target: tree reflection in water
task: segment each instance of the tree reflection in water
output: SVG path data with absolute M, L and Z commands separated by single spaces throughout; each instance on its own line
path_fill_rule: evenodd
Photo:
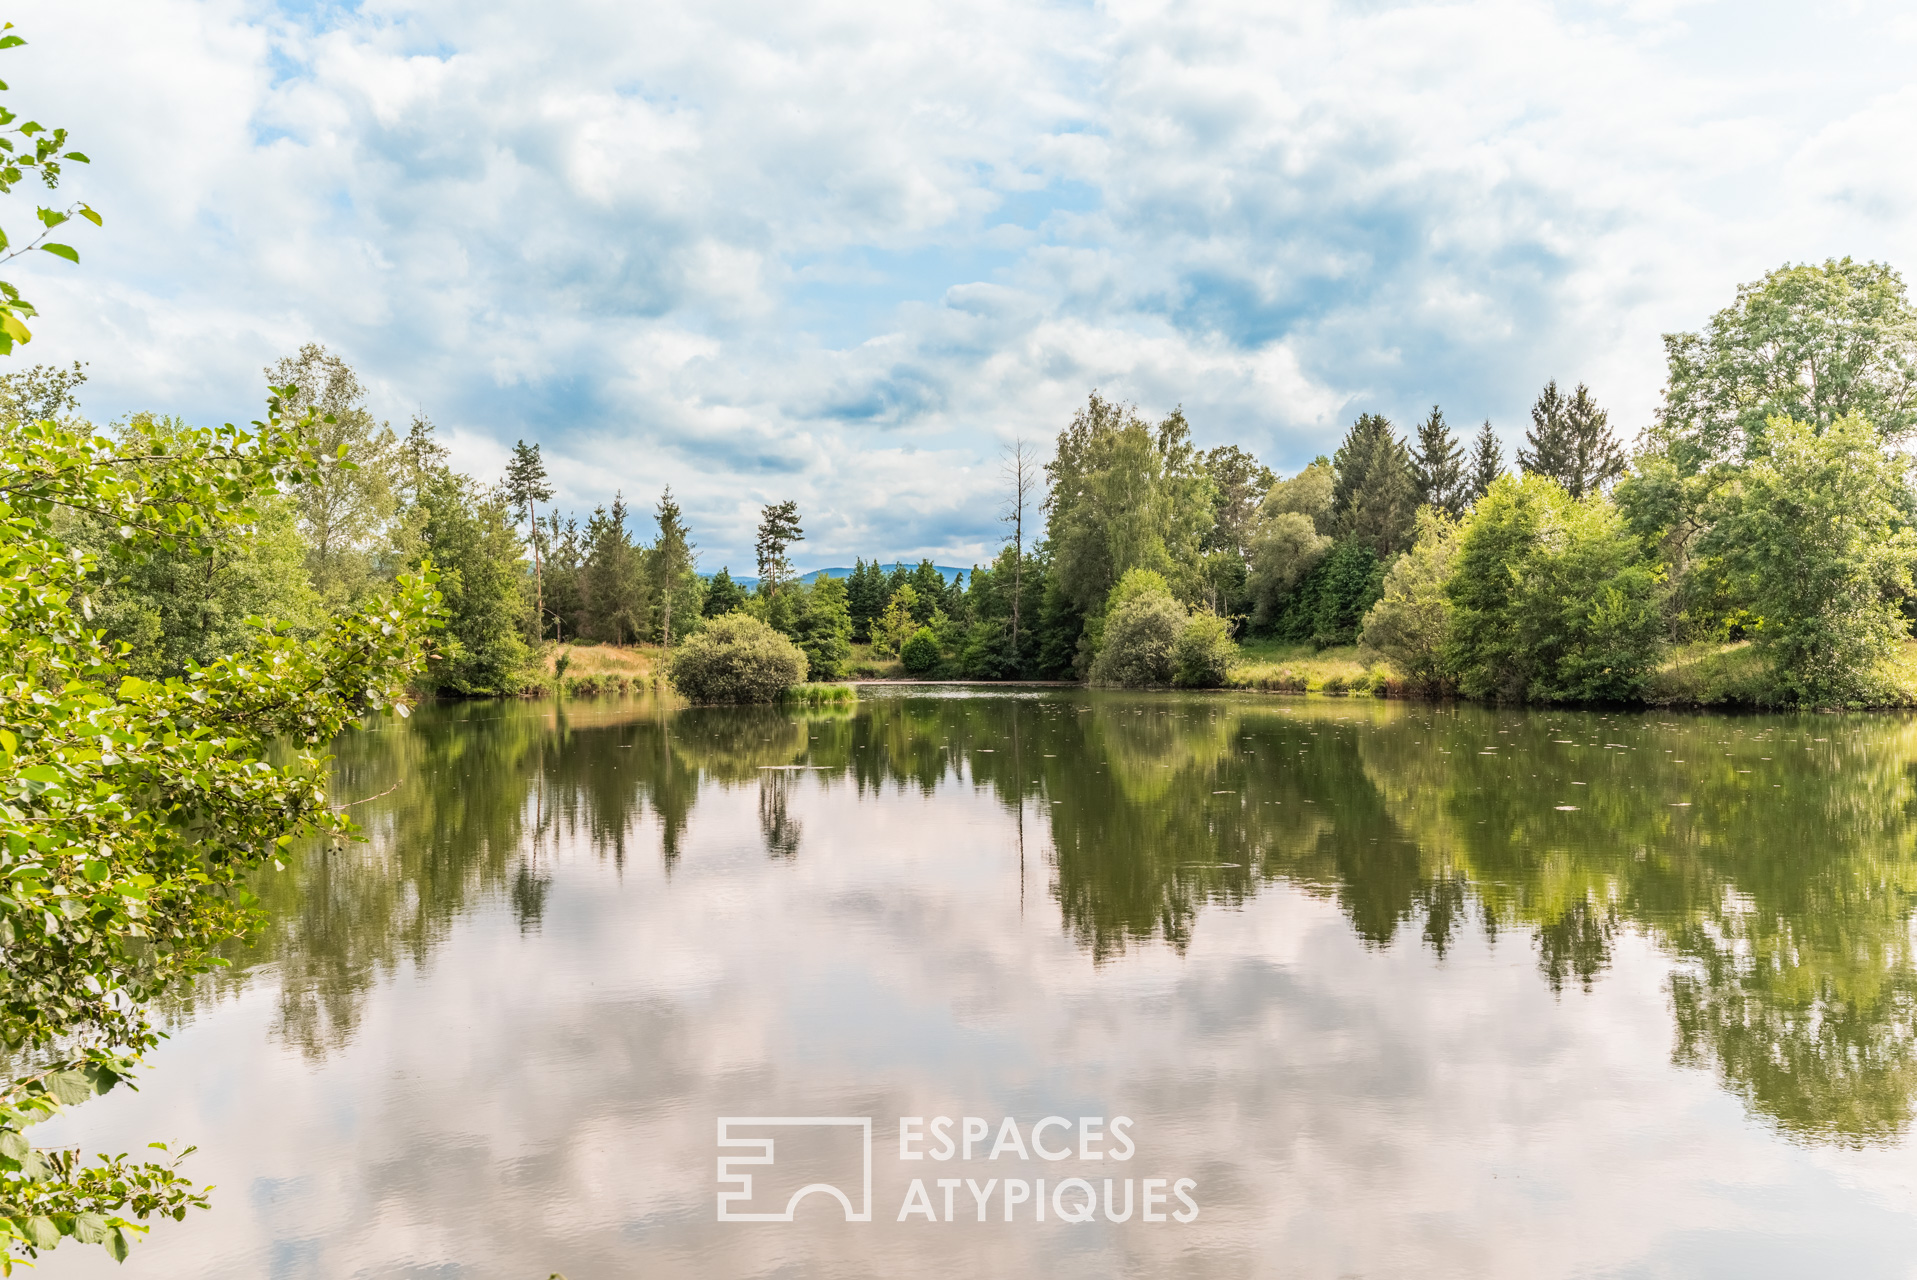
M 1273 880 L 1334 902 L 1366 946 L 1424 945 L 1441 960 L 1465 930 L 1528 938 L 1544 981 L 1562 994 L 1600 983 L 1622 931 L 1645 937 L 1671 957 L 1676 1060 L 1714 1072 L 1755 1111 L 1798 1138 L 1855 1145 L 1895 1140 L 1908 1128 L 1917 1087 L 1917 970 L 1912 966 L 1917 725 L 1900 718 L 1729 718 L 1517 712 L 1351 701 L 1068 692 L 955 697 L 877 696 L 844 710 L 796 713 L 767 708 L 672 708 L 655 703 L 434 706 L 393 728 L 340 743 L 337 793 L 346 799 L 392 791 L 360 809 L 366 844 L 306 851 L 255 886 L 269 913 L 263 933 L 193 998 L 206 999 L 269 964 L 279 980 L 278 1036 L 315 1058 L 352 1037 L 367 993 L 402 964 L 424 965 L 459 916 L 487 898 L 507 901 L 522 932 L 541 929 L 557 843 L 582 845 L 621 868 L 656 849 L 669 873 L 682 857 L 695 806 L 710 790 L 756 789 L 761 837 L 772 858 L 803 861 L 810 832 L 800 816 L 814 787 L 867 799 L 969 786 L 1003 806 L 1046 865 L 1062 925 L 1095 965 L 1140 945 L 1186 949 L 1208 909 L 1237 907 Z

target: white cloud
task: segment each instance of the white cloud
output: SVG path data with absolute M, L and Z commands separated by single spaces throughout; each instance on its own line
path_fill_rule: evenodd
M 45 313 L 32 357 L 91 360 L 96 414 L 160 407 L 204 420 L 256 413 L 260 366 L 309 339 L 343 351 L 396 420 L 423 406 L 477 466 L 518 437 L 542 440 L 571 504 L 585 510 L 620 488 L 641 507 L 668 481 L 683 495 L 710 564 L 743 562 L 756 502 L 793 495 L 808 514 L 808 560 L 927 553 L 964 562 L 996 539 L 990 455 L 1009 436 L 1049 437 L 1094 384 L 1159 412 L 1183 402 L 1203 444 L 1237 440 L 1286 468 L 1330 448 L 1349 413 L 1378 408 L 1405 421 L 1435 400 L 1461 425 L 1489 416 L 1510 432 L 1544 378 L 1589 382 L 1627 431 L 1646 420 L 1659 392 L 1662 330 L 1695 326 L 1741 282 L 1778 263 L 1844 253 L 1911 262 L 1913 188 L 1892 161 L 1916 114 L 1886 6 L 1861 5 L 1840 25 L 1784 5 L 1609 3 L 971 5 L 374 3 L 313 14 L 230 0 L 42 0 L 15 17 L 32 44 L 7 56 L 14 100 L 73 130 L 96 164 L 67 183 L 110 219 L 80 241 L 84 267 L 33 263 L 20 278 Z

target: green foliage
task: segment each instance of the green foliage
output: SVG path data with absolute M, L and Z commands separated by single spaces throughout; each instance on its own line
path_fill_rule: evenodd
M 618 645 L 636 642 L 649 633 L 652 616 L 652 597 L 639 548 L 634 545 L 626 525 L 628 511 L 621 492 L 616 492 L 611 508 L 597 507 L 588 521 L 585 540 L 586 558 L 583 576 L 586 615 L 584 633 L 587 638 Z
M 1539 475 L 1499 479 L 1466 520 L 1446 594 L 1451 610 L 1447 663 L 1467 696 L 1530 701 L 1612 701 L 1638 697 L 1656 660 L 1659 622 L 1655 606 L 1656 577 L 1614 506 L 1599 493 L 1574 501 L 1555 482 Z
M 1098 613 L 1113 585 L 1132 567 L 1163 573 L 1182 597 L 1196 599 L 1204 587 L 1201 547 L 1213 524 L 1213 486 L 1189 440 L 1189 425 L 1177 410 L 1153 428 L 1131 407 L 1108 402 L 1094 393 L 1058 438 L 1056 455 L 1046 468 L 1051 480 L 1047 530 L 1052 573 L 1064 600 L 1082 617 Z
M 1456 684 L 1447 656 L 1450 634 L 1450 606 L 1445 587 L 1452 573 L 1459 545 L 1457 523 L 1433 507 L 1420 514 L 1417 540 L 1410 552 L 1396 560 L 1385 576 L 1382 595 L 1366 615 L 1362 630 L 1362 644 L 1386 656 L 1418 691 L 1428 694 L 1448 693 Z
M 1407 548 L 1413 535 L 1418 499 L 1409 453 L 1393 432 L 1390 421 L 1377 414 L 1363 414 L 1355 421 L 1333 458 L 1334 485 L 1331 508 L 1332 532 L 1342 541 L 1360 542 L 1382 560 Z
M 1271 605 L 1265 630 L 1274 638 L 1292 643 L 1308 643 L 1320 648 L 1354 643 L 1365 616 L 1382 593 L 1384 566 L 1370 546 L 1355 540 L 1335 542 L 1297 581 L 1297 587 Z
M 389 427 L 376 421 L 365 407 L 365 392 L 350 366 L 320 345 L 310 343 L 265 371 L 270 385 L 294 387 L 287 413 L 301 416 L 307 446 L 320 461 L 292 491 L 307 544 L 307 573 L 324 607 L 332 611 L 355 603 L 380 582 L 375 559 L 398 501 L 392 481 L 401 456 L 399 443 Z
M 74 548 L 91 553 L 112 568 L 94 602 L 95 622 L 104 629 L 108 642 L 127 644 L 126 671 L 149 678 L 183 675 L 192 664 L 205 664 L 246 647 L 254 630 L 247 619 L 267 616 L 296 635 L 313 635 L 321 624 L 318 602 L 305 573 L 306 549 L 291 500 L 268 492 L 252 503 L 258 519 L 247 526 L 226 526 L 205 546 L 174 548 L 151 544 L 123 555 L 121 533 L 99 516 L 81 512 L 61 522 L 61 532 Z M 178 448 L 195 437 L 182 423 L 140 415 L 116 433 L 116 447 L 127 455 L 153 455 Z
M 440 566 L 440 589 L 445 601 L 446 626 L 437 657 L 428 670 L 427 680 L 436 689 L 466 695 L 516 693 L 530 655 L 524 640 L 526 602 L 520 590 L 518 543 L 502 498 L 479 489 L 466 477 L 443 471 L 430 480 L 419 504 L 425 514 L 418 562 Z
M 791 545 L 804 539 L 796 501 L 787 500 L 779 503 L 765 505 L 755 543 L 759 578 L 758 590 L 761 595 L 773 596 L 794 574 L 787 552 Z
M 938 668 L 943 659 L 940 643 L 937 635 L 930 626 L 922 626 L 907 639 L 901 647 L 899 656 L 906 672 L 916 675 L 928 675 Z
M 1232 642 L 1229 622 L 1209 611 L 1201 610 L 1192 614 L 1177 634 L 1172 651 L 1173 682 L 1181 687 L 1216 688 L 1226 685 L 1237 656 L 1237 646 Z
M 1484 496 L 1493 484 L 1504 472 L 1502 447 L 1488 419 L 1481 426 L 1474 440 L 1467 465 L 1465 507 L 1469 507 Z
M 31 173 L 48 190 L 57 189 L 64 162 L 90 163 L 84 154 L 67 148 L 67 129 L 49 128 L 33 120 L 24 120 L 8 106 L 0 108 L 0 194 L 8 194 Z M 41 229 L 31 241 L 17 247 L 4 232 L 0 232 L 0 263 L 37 250 L 76 264 L 80 255 L 71 246 L 46 238 L 76 215 L 100 227 L 103 217 L 82 201 L 59 211 L 42 205 L 34 212 Z M 16 343 L 24 344 L 32 338 L 23 318 L 38 314 L 11 283 L 0 282 L 0 354 L 11 354 Z M 20 36 L 9 34 L 0 37 L 0 51 L 26 44 Z M 11 32 L 12 23 L 4 23 L 0 30 Z
M 676 606 L 680 620 L 679 630 L 683 634 L 695 629 L 702 612 L 703 589 L 695 570 L 696 558 L 682 511 L 666 486 L 655 512 L 659 531 L 648 558 L 651 593 L 658 602 L 658 631 L 660 642 L 670 647 L 673 634 L 673 615 Z
M 809 664 L 809 680 L 829 681 L 841 678 L 851 657 L 851 626 L 845 581 L 822 576 L 807 586 L 789 593 L 797 597 L 792 637 L 804 652 Z
M 0 1107 L 0 1236 L 27 1258 L 68 1238 L 101 1244 L 123 1258 L 140 1220 L 206 1204 L 173 1165 L 106 1156 L 84 1165 L 76 1152 L 32 1151 L 22 1129 L 123 1080 L 157 1042 L 144 1008 L 167 989 L 218 964 L 215 946 L 255 923 L 244 876 L 300 836 L 350 834 L 351 823 L 329 798 L 320 746 L 367 713 L 400 709 L 438 605 L 431 566 L 400 580 L 388 595 L 304 638 L 259 621 L 233 650 L 162 681 L 131 675 L 126 648 L 110 643 L 93 621 L 94 600 L 132 565 L 220 554 L 286 486 L 296 488 L 330 465 L 308 449 L 315 417 L 286 421 L 293 388 L 278 388 L 252 431 L 183 429 L 115 441 L 48 421 L 0 423 L 0 574 L 7 620 L 0 634 L 5 690 L 0 699 L 0 850 L 7 872 L 0 898 L 0 1043 L 14 1063 L 37 1058 L 41 1069 L 8 1079 Z M 104 551 L 71 546 L 60 530 L 82 518 L 118 535 Z
M 1444 419 L 1441 409 L 1434 404 L 1429 416 L 1418 425 L 1416 446 L 1411 455 L 1415 501 L 1422 506 L 1434 507 L 1454 519 L 1461 516 L 1471 497 L 1465 469 L 1465 453 Z
M 916 589 L 908 582 L 903 582 L 894 590 L 873 628 L 871 644 L 877 652 L 898 656 L 905 643 L 920 626 L 918 615 L 920 600 Z
M 722 567 L 707 583 L 704 595 L 703 608 L 704 617 L 710 618 L 722 616 L 742 608 L 747 598 L 747 592 L 733 580 L 726 568 Z
M 1248 590 L 1254 630 L 1263 633 L 1273 630 L 1292 596 L 1302 582 L 1330 551 L 1334 540 L 1317 532 L 1308 513 L 1287 510 L 1268 515 L 1261 525 L 1253 547 Z
M 806 679 L 807 657 L 796 645 L 760 620 L 737 612 L 712 619 L 673 653 L 667 665 L 667 676 L 674 690 L 694 703 L 767 703 L 779 700 L 791 686 Z
M 1821 431 L 1852 414 L 1867 419 L 1886 440 L 1902 440 L 1917 426 L 1917 318 L 1898 273 L 1886 264 L 1853 262 L 1849 257 L 1816 265 L 1785 266 L 1738 288 L 1735 303 L 1713 316 L 1703 332 L 1665 335 L 1669 375 L 1663 404 L 1651 434 L 1652 444 L 1670 455 L 1683 475 L 1698 474 L 1717 464 L 1742 462 L 1765 453 L 1766 424 L 1774 418 L 1791 419 Z
M 1175 672 L 1173 649 L 1187 622 L 1186 611 L 1166 590 L 1143 584 L 1145 588 L 1115 606 L 1105 621 L 1102 639 L 1088 676 L 1092 683 L 1128 687 L 1145 687 L 1169 685 Z
M 1762 618 L 1754 634 L 1759 650 L 1773 662 L 1779 690 L 1787 699 L 1815 705 L 1870 701 L 1882 695 L 1883 666 L 1907 633 L 1893 596 L 1909 590 L 1917 539 L 1906 520 L 1908 458 L 1885 448 L 1874 428 L 1859 416 L 1844 416 L 1828 424 L 1820 435 L 1815 424 L 1773 418 L 1764 434 L 1765 452 L 1712 498 L 1712 527 L 1701 550 L 1722 560 L 1737 598 Z
M 882 615 L 888 596 L 886 578 L 876 561 L 868 563 L 859 557 L 847 582 L 848 608 L 853 627 L 853 640 L 857 643 L 872 643 L 872 624 Z
M 1562 396 L 1554 380 L 1548 382 L 1532 410 L 1533 424 L 1517 457 L 1522 471 L 1555 480 L 1574 500 L 1599 491 L 1623 475 L 1626 469 L 1622 448 L 1608 428 L 1608 414 L 1596 406 L 1586 386 L 1580 384 L 1569 399 Z

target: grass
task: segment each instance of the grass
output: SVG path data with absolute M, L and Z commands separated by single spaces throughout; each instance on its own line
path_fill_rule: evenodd
M 1402 692 L 1402 682 L 1378 654 L 1354 645 L 1315 650 L 1310 645 L 1291 645 L 1268 640 L 1252 639 L 1240 645 L 1240 661 L 1232 670 L 1229 687 L 1287 692 L 1374 693 L 1398 697 Z
M 907 676 L 902 664 L 896 656 L 878 653 L 868 644 L 853 643 L 851 647 L 852 656 L 846 667 L 847 678 L 856 679 L 903 679 Z
M 1736 707 L 1762 707 L 1778 705 L 1767 663 L 1749 641 L 1733 643 L 1697 643 L 1671 647 L 1646 688 L 1645 701 L 1653 705 Z M 1917 640 L 1906 640 L 1882 672 L 1885 694 L 1878 706 L 1917 707 Z
M 619 646 L 603 644 L 569 644 L 548 646 L 543 656 L 544 668 L 550 674 L 555 673 L 557 660 L 562 656 L 566 659 L 566 674 L 572 676 L 623 676 L 629 679 L 649 679 L 656 674 L 664 655 L 664 650 L 658 646 Z

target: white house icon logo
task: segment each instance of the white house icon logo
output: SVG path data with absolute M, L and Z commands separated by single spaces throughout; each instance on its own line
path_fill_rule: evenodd
M 721 1151 L 742 1149 L 755 1154 L 730 1156 L 721 1155 L 717 1162 L 717 1181 L 722 1188 L 730 1186 L 734 1190 L 720 1190 L 717 1196 L 717 1220 L 723 1222 L 793 1222 L 798 1205 L 806 1196 L 818 1192 L 837 1200 L 844 1210 L 847 1222 L 871 1222 L 871 1194 L 872 1166 L 870 1117 L 720 1117 L 717 1121 L 717 1146 Z M 812 1182 L 793 1191 L 781 1212 L 734 1211 L 733 1204 L 753 1200 L 753 1173 L 732 1171 L 738 1166 L 775 1166 L 775 1138 L 771 1136 L 735 1136 L 733 1130 L 802 1129 L 857 1129 L 860 1141 L 859 1199 L 856 1208 L 850 1196 L 840 1186 L 825 1182 Z

